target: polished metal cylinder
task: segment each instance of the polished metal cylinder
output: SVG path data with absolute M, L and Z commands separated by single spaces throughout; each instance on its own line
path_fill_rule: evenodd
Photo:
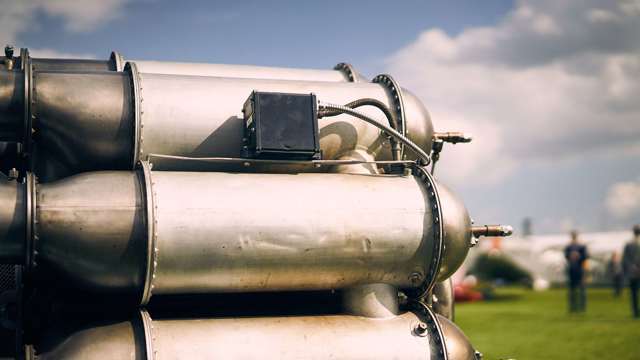
M 154 320 L 145 312 L 141 312 L 141 316 L 130 321 L 104 325 L 76 332 L 39 352 L 38 359 L 102 359 L 107 353 L 111 358 L 126 359 L 337 359 L 426 359 L 475 360 L 472 346 L 453 324 L 424 308 L 383 319 L 377 319 L 348 315 L 241 318 L 217 318 Z
M 136 112 L 139 136 L 134 160 L 146 160 L 150 154 L 162 154 L 195 157 L 241 157 L 243 132 L 242 105 L 252 91 L 262 91 L 292 93 L 314 93 L 318 99 L 328 102 L 342 104 L 363 98 L 375 98 L 393 109 L 395 100 L 382 85 L 371 83 L 342 83 L 274 80 L 270 79 L 246 79 L 147 74 L 138 72 L 133 65 L 131 69 L 136 93 Z M 324 159 L 335 159 L 355 149 L 366 149 L 378 160 L 391 159 L 390 144 L 378 128 L 346 114 L 319 120 L 320 145 Z M 408 137 L 426 151 L 430 151 L 433 131 L 429 114 L 419 101 L 410 92 L 404 92 Z M 377 108 L 365 107 L 362 112 L 383 122 L 388 122 Z
M 20 71 L 12 70 L 10 71 L 0 71 L 0 141 L 14 141 L 22 136 L 23 130 L 24 94 L 24 74 Z
M 0 174 L 0 216 L 0 263 L 22 263 L 25 258 L 26 249 L 25 245 L 27 218 L 27 204 L 26 187 L 22 184 L 4 179 Z
M 46 58 L 32 58 L 31 60 L 34 71 L 73 71 L 90 72 L 113 71 L 121 71 L 123 68 L 117 69 L 115 62 L 111 59 L 107 60 L 87 59 L 68 59 Z
M 144 285 L 147 250 L 146 206 L 144 195 L 144 183 L 140 178 L 140 174 L 133 172 L 100 172 L 73 176 L 60 181 L 38 187 L 35 214 L 36 221 L 34 246 L 36 269 L 42 268 L 54 271 L 68 284 L 97 293 L 110 293 L 133 297 L 138 296 Z
M 364 176 L 333 174 L 305 174 L 291 175 L 269 174 L 185 173 L 158 171 L 151 174 L 154 217 L 155 267 L 151 284 L 154 294 L 204 293 L 209 292 L 322 289 L 341 288 L 380 282 L 402 287 L 413 287 L 411 273 L 425 274 L 433 256 L 424 240 L 430 242 L 433 225 L 431 219 L 431 203 L 422 194 L 424 184 L 412 176 Z
M 107 60 L 94 59 L 72 58 L 45 58 L 31 57 L 27 49 L 22 49 L 21 53 L 19 57 L 13 57 L 13 62 L 20 65 L 19 68 L 25 68 L 27 61 L 32 67 L 33 71 L 76 71 L 83 72 L 106 71 L 122 71 L 124 66 L 124 59 L 118 52 L 111 52 L 110 56 Z M 5 57 L 0 57 L 0 64 L 4 63 Z
M 207 76 L 241 78 L 290 80 L 303 81 L 354 82 L 369 81 L 349 64 L 345 63 L 338 64 L 332 69 L 309 69 L 246 65 L 178 62 L 139 60 L 126 60 L 120 53 L 113 51 L 107 60 L 76 58 L 72 59 L 60 58 L 48 58 L 28 57 L 35 71 L 75 71 L 82 72 L 105 71 L 122 71 L 126 62 L 136 63 L 141 72 L 150 73 L 180 75 Z M 4 65 L 5 56 L 0 56 L 0 64 Z M 21 61 L 20 57 L 13 57 L 14 63 Z
M 58 72 L 36 71 L 29 79 L 33 90 L 28 93 L 30 105 L 26 122 L 24 105 L 26 80 L 21 72 L 0 72 L 0 132 L 4 134 L 0 140 L 17 141 L 32 133 L 35 148 L 33 158 L 35 173 L 45 182 L 88 170 L 130 169 L 140 160 L 147 160 L 151 154 L 193 157 L 241 157 L 243 144 L 243 120 L 240 114 L 245 100 L 253 90 L 292 93 L 315 93 L 318 99 L 339 104 L 347 103 L 360 98 L 374 98 L 395 109 L 398 98 L 383 85 L 375 83 L 359 83 L 304 81 L 287 81 L 268 79 L 245 79 L 178 75 L 144 74 L 137 71 L 135 65 L 130 65 L 125 72 Z M 376 127 L 346 114 L 319 120 L 320 144 L 324 159 L 337 159 L 356 150 L 365 150 L 377 160 L 391 159 L 389 139 Z M 431 147 L 433 129 L 428 112 L 416 97 L 405 91 L 402 97 L 407 137 L 427 152 Z M 377 108 L 363 107 L 361 111 L 383 122 L 388 121 Z M 32 132 L 24 132 L 24 126 L 32 126 Z
M 366 78 L 355 71 L 347 64 L 338 64 L 334 70 L 290 68 L 244 65 L 175 62 L 136 60 L 128 60 L 129 63 L 135 63 L 141 73 L 147 73 L 175 75 L 186 75 L 216 77 L 235 78 L 270 79 L 301 81 L 346 82 L 367 82 Z
M 435 184 L 432 179 L 409 175 L 331 174 L 267 174 L 151 171 L 146 164 L 139 172 L 113 171 L 80 174 L 52 183 L 39 185 L 33 210 L 34 222 L 24 221 L 33 227 L 33 237 L 25 240 L 34 249 L 24 258 L 31 258 L 34 268 L 57 272 L 67 283 L 99 293 L 124 293 L 142 297 L 141 303 L 147 303 L 152 295 L 261 291 L 337 289 L 377 283 L 412 289 L 429 289 L 448 263 L 459 264 L 466 255 L 466 251 L 446 252 L 439 249 L 469 247 L 470 229 L 441 228 L 442 223 L 465 227 L 468 222 L 468 214 L 447 191 Z M 20 219 L 21 211 L 4 214 L 0 224 L 12 224 L 12 219 Z M 2 190 L 2 198 L 17 198 L 15 187 Z M 460 219 L 453 221 L 440 218 L 442 212 Z M 459 213 L 447 211 L 448 206 L 458 209 Z
M 44 175 L 44 181 L 54 178 L 60 178 L 76 173 L 92 170 L 126 169 L 131 167 L 131 158 L 135 140 L 133 123 L 134 113 L 130 81 L 125 74 L 116 72 L 88 73 L 38 72 L 34 74 L 33 118 L 35 149 L 35 173 Z

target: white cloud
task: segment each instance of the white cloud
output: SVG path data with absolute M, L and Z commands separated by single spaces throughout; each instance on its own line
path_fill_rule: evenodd
M 456 36 L 450 36 L 439 29 L 430 29 L 422 33 L 415 42 L 402 49 L 388 59 L 389 72 L 395 75 L 401 83 L 421 97 L 430 111 L 437 130 L 460 130 L 475 133 L 472 144 L 446 148 L 442 156 L 441 174 L 450 180 L 462 182 L 475 173 L 483 173 L 477 180 L 494 181 L 525 164 L 552 164 L 559 161 L 578 160 L 591 156 L 615 156 L 637 150 L 640 143 L 640 26 L 640 6 L 637 1 L 608 2 L 604 1 L 573 2 L 543 1 L 521 1 L 500 23 L 491 27 L 468 28 Z M 487 161 L 499 171 L 486 176 Z
M 619 218 L 628 218 L 637 211 L 640 211 L 640 179 L 637 181 L 633 181 L 619 182 L 612 185 L 609 189 L 605 202 L 607 209 L 615 216 Z
M 0 44 L 14 43 L 20 33 L 34 26 L 35 15 L 39 10 L 50 16 L 61 17 L 64 21 L 66 30 L 74 32 L 90 31 L 116 18 L 121 15 L 122 6 L 127 0 L 88 0 L 84 1 L 68 0 L 0 0 L 0 24 L 2 24 L 2 31 L 0 31 Z
M 43 10 L 51 15 L 63 17 L 66 21 L 66 25 L 67 29 L 77 32 L 91 30 L 120 16 L 121 6 L 128 0 L 95 0 L 78 2 L 77 0 L 42 0 L 40 1 L 34 1 L 40 4 Z
M 590 9 L 587 14 L 587 18 L 590 22 L 595 23 L 602 23 L 619 21 L 620 19 L 615 13 L 607 10 L 599 9 Z

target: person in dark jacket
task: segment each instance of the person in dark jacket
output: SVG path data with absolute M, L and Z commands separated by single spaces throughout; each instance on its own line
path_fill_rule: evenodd
M 623 264 L 623 269 L 625 276 L 629 282 L 631 297 L 631 305 L 634 318 L 640 318 L 640 311 L 638 301 L 638 293 L 640 286 L 640 224 L 634 226 L 633 231 L 634 237 L 630 242 L 625 245 L 622 262 Z
M 565 257 L 567 261 L 567 271 L 569 287 L 569 312 L 584 312 L 586 309 L 586 292 L 584 280 L 584 270 L 588 256 L 587 246 L 578 243 L 578 235 L 577 231 L 571 231 L 571 242 L 564 250 Z
M 614 297 L 620 297 L 622 290 L 624 286 L 624 273 L 623 271 L 622 260 L 618 251 L 614 251 L 611 256 L 611 257 L 607 266 L 607 273 L 611 281 L 612 286 L 614 291 Z

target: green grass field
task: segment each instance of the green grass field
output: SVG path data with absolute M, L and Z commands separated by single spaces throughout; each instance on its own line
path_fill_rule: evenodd
M 484 360 L 511 359 L 523 360 L 534 359 L 610 359 L 622 360 L 627 359 L 640 360 L 640 320 L 633 320 L 630 315 L 629 295 L 627 291 L 618 299 L 613 298 L 610 289 L 588 289 L 587 311 L 583 314 L 567 314 L 566 289 L 555 289 L 543 292 L 536 292 L 529 290 L 509 288 L 497 290 L 497 300 L 473 303 L 456 304 L 456 322 L 468 336 L 475 347 L 484 354 Z

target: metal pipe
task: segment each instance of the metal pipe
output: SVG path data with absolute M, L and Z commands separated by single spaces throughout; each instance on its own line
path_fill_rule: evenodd
M 23 127 L 22 120 L 24 105 L 24 74 L 18 70 L 0 71 L 0 141 L 5 141 L 9 140 L 14 141 L 22 137 Z
M 198 157 L 241 157 L 242 141 L 242 118 L 238 116 L 244 102 L 252 90 L 292 93 L 314 93 L 317 97 L 331 102 L 346 103 L 359 98 L 375 98 L 390 107 L 395 102 L 382 85 L 369 83 L 339 83 L 197 77 L 160 75 L 136 73 L 134 66 L 132 72 L 139 90 L 138 99 L 145 99 L 137 104 L 141 138 L 135 160 L 145 160 L 150 153 Z M 342 114 L 320 124 L 320 145 L 324 159 L 335 159 L 356 148 L 367 149 L 378 161 L 391 159 L 390 145 L 380 129 Z M 432 127 L 428 114 L 422 105 L 414 102 L 407 118 L 412 127 L 409 136 L 411 140 L 427 149 L 431 149 Z M 379 117 L 378 109 L 363 109 L 363 113 L 375 118 Z M 429 123 L 427 128 L 420 128 L 425 123 Z M 169 133 L 174 135 L 169 138 L 165 135 Z M 412 97 L 407 93 L 406 98 Z
M 26 227 L 26 206 L 26 187 L 14 181 L 10 181 L 0 175 L 0 208 L 0 263 L 21 263 L 25 260 L 26 247 L 25 249 Z
M 209 63 L 194 63 L 155 61 L 134 60 L 129 60 L 128 63 L 135 63 L 140 72 L 152 74 L 183 75 L 216 77 L 235 78 L 270 79 L 300 81 L 345 82 L 367 82 L 366 78 L 354 70 L 350 65 L 342 63 L 337 65 L 332 70 L 287 68 L 246 65 L 213 64 Z
M 424 359 L 475 360 L 474 350 L 468 340 L 451 322 L 433 313 L 425 306 L 418 306 L 413 310 L 390 318 L 378 319 L 348 315 L 276 317 L 174 319 L 153 320 L 145 311 L 130 321 L 108 324 L 78 331 L 65 338 L 56 340 L 53 345 L 42 348 L 37 355 L 39 359 L 102 359 L 107 353 L 111 358 L 126 359 L 216 359 L 220 358 L 233 359 Z
M 5 50 L 5 56 L 0 58 L 5 65 L 5 70 L 12 70 L 6 65 L 9 60 L 12 64 L 17 64 L 24 69 L 23 61 L 28 60 L 31 64 L 34 71 L 76 71 L 83 72 L 106 71 L 122 71 L 124 66 L 124 59 L 118 52 L 112 52 L 107 60 L 93 59 L 77 59 L 55 58 L 35 58 L 30 56 L 28 49 L 24 48 L 20 52 L 26 54 L 26 57 L 13 57 L 13 51 L 7 53 L 8 46 Z
M 303 81 L 348 82 L 368 82 L 366 78 L 355 70 L 349 63 L 339 63 L 332 70 L 273 67 L 246 65 L 178 62 L 135 60 L 127 60 L 117 52 L 113 51 L 107 60 L 93 59 L 38 58 L 29 56 L 34 71 L 77 71 L 82 72 L 105 71 L 122 71 L 126 62 L 135 63 L 142 72 L 160 74 L 222 77 L 239 78 L 272 79 Z M 20 62 L 20 58 L 13 57 L 13 47 L 7 46 L 5 50 L 5 57 L 0 57 L 0 61 L 9 71 L 15 64 Z
M 446 276 L 463 261 L 469 246 L 470 231 L 467 211 L 448 191 L 428 179 L 399 175 L 315 174 L 255 174 L 152 171 L 145 165 L 143 171 L 83 173 L 57 182 L 37 186 L 33 223 L 33 239 L 32 254 L 25 256 L 37 271 L 52 271 L 66 282 L 97 293 L 142 294 L 142 303 L 147 303 L 153 294 L 183 294 L 229 292 L 330 289 L 345 288 L 375 283 L 384 283 L 403 288 L 427 288 L 440 277 Z M 16 211 L 0 221 L 0 225 L 10 223 L 7 219 L 20 217 Z M 15 194 L 15 189 L 4 191 L 7 198 Z
M 90 170 L 98 170 L 125 169 L 131 166 L 132 149 L 134 145 L 134 129 L 132 125 L 134 114 L 131 85 L 127 76 L 118 72 L 83 73 L 38 72 L 34 76 L 35 89 L 34 94 L 35 104 L 33 114 L 35 153 L 34 157 L 36 174 L 46 174 L 45 178 L 61 178 L 72 174 Z
M 151 154 L 158 154 L 193 157 L 242 157 L 243 119 L 238 115 L 247 96 L 254 90 L 296 93 L 313 93 L 327 101 L 346 103 L 358 98 L 374 98 L 390 107 L 396 99 L 380 84 L 287 81 L 145 74 L 138 73 L 133 65 L 123 73 L 109 72 L 93 73 L 37 72 L 33 74 L 32 116 L 27 116 L 33 125 L 34 168 L 41 181 L 46 182 L 83 171 L 110 169 L 131 169 L 138 160 L 147 160 Z M 347 115 L 341 115 L 322 122 L 320 129 L 320 145 L 325 159 L 337 159 L 356 149 L 366 150 L 377 160 L 391 159 L 391 147 L 387 138 L 378 128 Z M 421 103 L 406 91 L 404 97 L 408 138 L 422 149 L 430 149 L 433 130 L 429 116 Z M 0 117 L 7 128 L 18 128 L 24 124 L 24 114 L 7 109 Z M 380 115 L 375 107 L 361 111 L 373 118 Z M 18 88 L 11 93 L 18 94 Z
M 484 236 L 489 237 L 493 236 L 494 237 L 504 237 L 512 235 L 513 231 L 513 227 L 506 225 L 483 225 L 481 226 L 473 226 L 471 229 L 472 233 L 475 238 L 483 237 Z

